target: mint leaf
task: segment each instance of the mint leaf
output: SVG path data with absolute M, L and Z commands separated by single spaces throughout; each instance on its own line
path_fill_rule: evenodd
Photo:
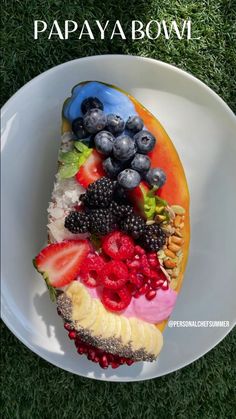
M 75 141 L 74 144 L 74 146 L 76 149 L 77 150 L 81 153 L 87 152 L 85 151 L 88 149 L 90 148 L 88 147 L 83 143 L 80 141 Z
M 80 154 L 78 152 L 74 151 L 70 151 L 68 152 L 60 152 L 59 157 L 59 161 L 67 164 L 74 163 L 78 162 L 80 158 Z
M 69 164 L 62 164 L 60 168 L 59 169 L 59 175 L 61 179 L 65 179 L 73 177 L 78 171 L 79 167 L 79 164 L 77 163 L 73 163 Z

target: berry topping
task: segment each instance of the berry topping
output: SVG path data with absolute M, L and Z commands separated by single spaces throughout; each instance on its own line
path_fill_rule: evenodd
M 85 285 L 92 288 L 98 286 L 100 282 L 100 274 L 102 270 L 104 267 L 105 263 L 102 257 L 96 254 L 94 254 L 90 253 L 84 261 L 81 267 L 80 273 L 80 277 L 82 278 Z
M 84 203 L 84 205 L 90 208 L 104 208 L 108 207 L 111 203 L 112 202 L 115 185 L 115 182 L 106 177 L 102 177 L 89 185 L 86 191 L 86 193 L 80 196 L 80 200 Z
M 152 168 L 147 172 L 146 177 L 146 179 L 148 183 L 152 186 L 162 187 L 166 181 L 166 175 L 162 169 L 158 168 Z
M 156 224 L 151 224 L 153 225 L 146 225 L 144 232 L 141 237 L 140 242 L 143 247 L 148 250 L 154 251 L 158 251 L 164 245 L 166 240 L 166 236 L 164 232 L 160 226 Z
M 136 153 L 136 154 L 131 163 L 131 168 L 141 173 L 141 174 L 144 173 L 149 170 L 151 164 L 151 160 L 150 159 L 147 155 Z
M 116 227 L 116 219 L 109 209 L 105 209 L 101 208 L 103 209 L 94 209 L 90 211 L 90 232 L 93 233 L 103 236 L 113 231 Z
M 117 201 L 112 201 L 110 208 L 113 214 L 119 219 L 121 219 L 125 217 L 133 212 L 133 210 L 132 206 L 128 204 L 124 204 L 116 202 Z
M 132 258 L 132 257 L 134 253 L 134 243 L 131 237 L 130 237 L 123 233 L 119 231 L 115 231 L 104 238 L 102 244 L 102 248 L 105 253 L 112 258 L 116 260 L 123 260 Z
M 116 260 L 114 262 L 114 260 L 107 263 L 106 264 L 102 270 L 100 275 L 101 283 L 107 288 L 115 290 L 121 289 L 125 284 L 127 282 L 128 276 L 128 270 L 126 266 L 123 262 Z
M 106 173 L 110 178 L 114 179 L 124 168 L 124 167 L 121 161 L 113 159 L 112 157 L 107 157 L 109 158 L 105 159 L 103 163 L 103 167 Z
M 72 126 L 72 130 L 76 136 L 78 140 L 87 138 L 89 135 L 89 133 L 85 130 L 84 126 L 83 119 L 82 117 L 79 117 L 74 120 L 73 119 Z
M 119 135 L 121 136 L 117 137 L 114 143 L 113 150 L 114 157 L 119 160 L 124 161 L 128 160 L 133 157 L 136 152 L 136 145 L 132 138 L 126 135 Z
M 134 239 L 138 239 L 144 232 L 146 224 L 145 223 L 144 219 L 140 216 L 134 215 L 136 214 L 130 214 L 132 215 L 128 215 L 126 219 L 122 220 L 122 221 L 120 224 L 121 230 L 131 235 Z
M 97 133 L 94 140 L 95 142 L 95 146 L 98 152 L 99 152 L 102 154 L 107 155 L 111 154 L 113 148 L 113 144 L 115 139 L 111 132 L 105 131 L 101 131 Z
M 156 140 L 154 136 L 149 131 L 143 130 L 135 134 L 134 139 L 135 140 L 138 151 L 143 154 L 146 154 L 153 150 L 154 146 L 155 146 Z
M 126 169 L 119 173 L 117 180 L 118 178 L 118 181 L 119 185 L 128 190 L 136 188 L 139 184 L 141 180 L 141 178 L 140 174 L 136 171 L 132 169 Z
M 125 127 L 125 123 L 123 119 L 118 115 L 113 114 L 108 114 L 110 115 L 107 115 L 107 130 L 114 134 L 119 134 L 123 132 Z
M 91 134 L 94 134 L 104 129 L 106 125 L 107 119 L 105 114 L 102 110 L 94 108 L 95 109 L 92 109 L 88 110 L 84 117 L 84 126 L 87 131 Z
M 85 162 L 80 168 L 76 175 L 77 180 L 83 187 L 87 188 L 89 184 L 95 181 L 105 175 L 105 173 L 102 166 L 102 160 L 103 162 L 101 155 L 95 150 L 94 149 Z
M 96 97 L 89 97 L 85 99 L 84 99 L 81 105 L 81 110 L 83 114 L 86 114 L 89 110 L 94 109 L 98 109 L 103 110 L 104 108 L 102 102 Z
M 42 250 L 34 260 L 34 264 L 37 270 L 42 274 L 48 285 L 55 287 L 60 287 L 69 283 L 75 279 L 79 273 L 82 262 L 83 262 L 90 250 L 89 244 L 86 240 L 80 241 L 71 240 L 58 243 L 50 244 Z
M 75 234 L 80 233 L 85 233 L 89 231 L 90 227 L 90 219 L 88 214 L 77 211 L 73 211 L 65 218 L 65 222 L 64 225 L 70 232 Z
M 143 121 L 138 115 L 134 115 L 129 117 L 126 123 L 126 128 L 131 131 L 131 132 L 136 133 L 142 130 L 144 125 Z
M 117 312 L 120 311 L 124 310 L 130 303 L 132 296 L 130 291 L 128 287 L 126 286 L 125 286 L 120 289 L 116 291 L 108 288 L 104 288 L 102 294 L 102 302 L 103 304 L 108 310 Z

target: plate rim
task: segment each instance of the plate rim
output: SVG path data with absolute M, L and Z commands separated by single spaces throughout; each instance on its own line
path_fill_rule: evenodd
M 34 77 L 17 90 L 4 104 L 1 109 L 1 118 L 2 118 L 8 107 L 18 94 L 27 87 L 28 87 L 37 80 L 47 77 L 47 73 L 52 73 L 57 69 L 71 65 L 71 63 L 82 61 L 91 61 L 105 58 L 106 59 L 112 59 L 139 60 L 148 62 L 158 66 L 164 67 L 176 73 L 180 73 L 185 77 L 186 77 L 206 90 L 218 103 L 228 115 L 236 127 L 236 116 L 233 111 L 229 106 L 215 91 L 189 72 L 171 64 L 156 59 L 134 55 L 118 54 L 103 54 L 101 55 L 95 55 L 78 58 L 71 60 L 65 62 L 52 67 Z M 12 323 L 7 317 L 7 315 L 4 311 L 4 297 L 1 293 L 2 306 L 1 307 L 1 317 L 4 323 L 15 336 L 28 348 L 33 352 L 52 365 L 62 369 L 63 370 L 82 377 L 100 381 L 115 382 L 139 382 L 161 377 L 168 375 L 190 365 L 212 350 L 215 347 L 231 332 L 236 324 L 236 317 L 234 322 L 232 322 L 228 328 L 222 329 L 222 336 L 205 351 L 203 351 L 195 357 L 189 362 L 180 364 L 177 368 L 158 375 L 152 375 L 147 378 L 128 378 L 122 379 L 122 377 L 112 377 L 108 379 L 105 377 L 97 377 L 85 375 L 84 373 L 78 373 L 69 367 L 65 368 L 57 362 L 51 361 L 49 356 L 41 354 L 39 350 L 31 344 L 31 342 L 21 336 Z M 0 150 L 3 151 L 3 143 Z

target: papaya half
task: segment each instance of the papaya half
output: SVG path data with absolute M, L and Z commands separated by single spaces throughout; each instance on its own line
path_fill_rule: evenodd
M 163 341 L 162 332 L 172 311 L 182 284 L 188 257 L 190 239 L 189 194 L 186 177 L 180 159 L 173 143 L 157 118 L 130 94 L 115 86 L 95 81 L 86 81 L 75 86 L 70 97 L 64 102 L 62 113 L 62 140 L 58 160 L 58 172 L 48 211 L 49 215 L 48 224 L 49 245 L 34 259 L 34 264 L 45 280 L 50 292 L 57 300 L 58 311 L 66 323 L 70 339 L 74 339 L 80 354 L 92 348 L 102 367 L 114 364 L 114 355 L 118 364 L 123 356 L 129 366 L 134 361 L 153 361 L 160 352 Z M 120 174 L 130 168 L 138 149 L 139 156 L 147 155 L 149 169 L 135 171 L 135 184 L 121 184 Z M 115 155 L 114 144 L 121 133 L 129 138 L 130 148 L 124 158 Z M 106 138 L 112 138 L 112 145 L 109 154 L 98 147 L 96 135 L 103 132 Z M 144 152 L 137 142 L 136 134 L 143 132 L 148 133 L 152 146 Z M 149 175 L 150 167 L 164 174 L 164 181 L 151 183 Z M 108 115 L 124 126 L 119 133 L 109 130 Z M 141 128 L 134 133 L 127 123 L 130 116 L 138 117 Z M 104 160 L 110 159 L 120 167 L 114 177 L 108 170 Z M 99 109 L 101 119 L 90 119 L 89 125 L 85 124 L 86 116 L 94 108 Z M 115 196 L 123 190 L 122 198 Z M 112 274 L 103 274 L 113 268 Z M 133 146 L 134 154 L 128 154 Z M 132 220 L 127 227 L 129 216 Z M 106 186 L 111 194 L 107 195 Z M 115 243 L 114 234 L 118 234 Z M 116 270 L 119 265 L 119 276 Z M 100 351 L 105 351 L 105 357 Z

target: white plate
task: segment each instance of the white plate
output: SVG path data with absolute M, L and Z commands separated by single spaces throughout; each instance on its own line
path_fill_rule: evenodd
M 236 168 L 236 118 L 224 102 L 204 84 L 187 73 L 165 63 L 139 57 L 110 55 L 85 58 L 68 62 L 43 73 L 24 86 L 7 102 L 2 111 L 2 318 L 14 334 L 28 347 L 47 361 L 66 370 L 87 377 L 113 381 L 138 381 L 160 376 L 176 370 L 196 360 L 220 342 L 233 326 L 236 319 L 235 306 L 236 284 L 235 230 L 236 198 L 235 190 Z M 98 80 L 114 84 L 128 91 L 156 115 L 169 133 L 179 153 L 185 169 L 190 189 L 191 201 L 191 221 L 192 235 L 189 261 L 182 291 L 172 316 L 172 320 L 227 320 L 231 325 L 227 328 L 166 328 L 164 335 L 165 345 L 158 361 L 154 363 L 140 363 L 131 367 L 122 367 L 117 370 L 102 370 L 96 365 L 77 355 L 74 345 L 67 337 L 54 306 L 50 301 L 44 283 L 34 269 L 31 260 L 45 243 L 47 215 L 46 211 L 56 171 L 58 149 L 60 141 L 61 106 L 73 86 L 82 80 Z

